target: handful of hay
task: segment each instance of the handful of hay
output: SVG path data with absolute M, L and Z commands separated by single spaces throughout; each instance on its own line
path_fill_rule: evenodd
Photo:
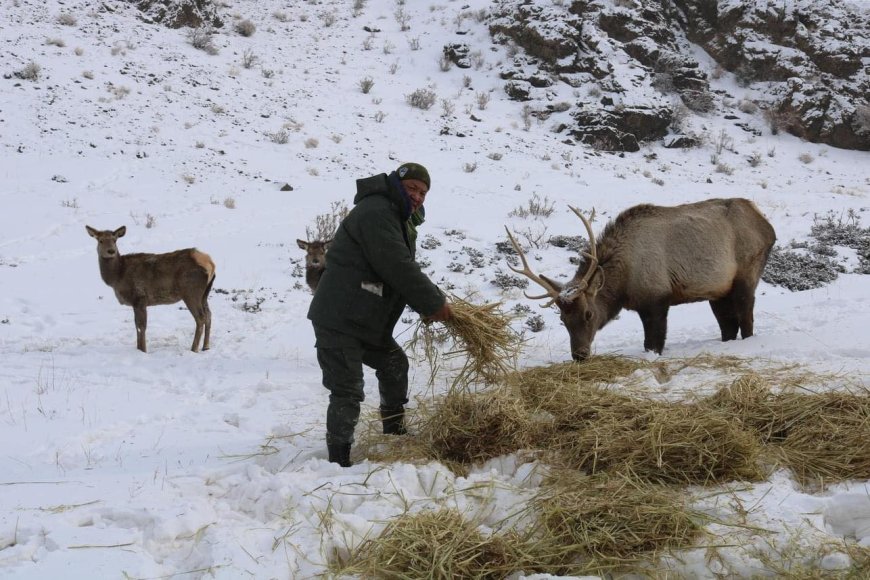
M 454 387 L 477 383 L 494 384 L 501 380 L 516 368 L 516 360 L 522 344 L 522 337 L 510 327 L 512 317 L 500 310 L 501 303 L 491 303 L 476 305 L 452 295 L 450 301 L 453 317 L 442 325 L 436 326 L 421 321 L 417 325 L 407 347 L 417 352 L 421 344 L 432 369 L 433 378 L 438 367 L 438 352 L 436 345 L 451 342 L 452 348 L 442 356 L 446 359 L 465 357 L 465 363 L 452 382 Z

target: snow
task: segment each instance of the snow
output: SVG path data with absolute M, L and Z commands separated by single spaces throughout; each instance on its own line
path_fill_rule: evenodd
M 443 244 L 419 254 L 440 287 L 490 301 L 529 305 L 518 290 L 501 291 L 491 283 L 497 269 L 508 271 L 494 244 L 504 239 L 504 223 L 528 239 L 583 232 L 567 204 L 598 213 L 595 228 L 635 203 L 675 204 L 715 197 L 749 197 L 769 216 L 781 243 L 807 238 L 814 216 L 854 209 L 868 226 L 868 154 L 806 143 L 787 135 L 753 137 L 716 113 L 686 121 L 711 140 L 698 150 L 666 150 L 655 144 L 625 158 L 567 144 L 552 129 L 570 110 L 524 130 L 522 104 L 507 100 L 495 65 L 509 61 L 505 47 L 491 44 L 485 25 L 468 16 L 460 21 L 467 34 L 455 35 L 459 14 L 489 8 L 485 0 L 404 5 L 412 28 L 401 32 L 390 0 L 370 0 L 356 19 L 346 2 L 294 3 L 236 0 L 221 10 L 228 25 L 215 38 L 217 56 L 190 47 L 184 32 L 143 23 L 132 5 L 120 2 L 7 0 L 0 5 L 0 40 L 5 56 L 0 84 L 0 289 L 0 578 L 99 577 L 310 578 L 323 573 L 333 551 L 344 554 L 407 509 L 449 505 L 491 527 L 535 493 L 535 466 L 513 456 L 491 461 L 460 478 L 440 464 L 377 464 L 362 458 L 348 470 L 327 462 L 323 435 L 326 401 L 306 313 L 310 297 L 299 266 L 305 256 L 294 243 L 334 201 L 351 201 L 355 179 L 415 161 L 428 166 L 433 182 L 420 239 L 432 234 Z M 839 373 L 865 385 L 870 367 L 870 278 L 848 272 L 824 288 L 794 293 L 762 282 L 756 303 L 756 337 L 724 344 L 706 303 L 672 309 L 665 358 L 708 353 L 804 364 L 814 371 Z M 105 229 L 127 226 L 121 252 L 163 252 L 196 245 L 217 262 L 211 351 L 191 353 L 193 320 L 179 305 L 149 308 L 148 354 L 136 350 L 131 308 L 120 305 L 99 277 L 94 245 L 83 226 Z M 753 508 L 750 523 L 773 534 L 751 540 L 759 545 L 778 545 L 796 533 L 812 545 L 845 537 L 870 547 L 870 482 L 848 482 L 816 494 L 800 489 L 786 471 L 759 485 L 735 484 L 734 496 Z M 545 330 L 531 335 L 520 364 L 530 366 L 568 360 L 568 337 L 555 311 L 532 308 L 544 316 Z M 641 326 L 635 313 L 625 312 L 596 336 L 595 351 L 644 357 Z M 545 245 L 528 251 L 535 271 L 564 279 L 573 273 L 568 250 Z M 482 68 L 439 70 L 440 47 L 456 40 L 483 52 Z M 552 217 L 524 219 L 508 215 L 536 193 L 555 204 Z M 701 549 L 681 553 L 683 573 L 703 579 L 717 571 Z M 727 74 L 719 83 L 739 120 L 764 128 L 763 122 L 732 107 L 751 90 L 737 87 Z M 408 107 L 404 96 L 429 86 L 440 98 L 428 112 Z M 412 364 L 412 396 L 431 398 L 426 362 Z M 720 131 L 733 140 L 733 149 L 718 152 L 734 173 L 716 173 L 710 159 Z M 762 564 L 735 550 L 725 558 L 747 574 L 760 573 Z M 232 32 L 233 15 L 254 21 L 258 31 L 248 39 Z M 367 372 L 365 420 L 370 420 L 377 396 L 373 375 Z M 728 495 L 702 501 L 712 513 L 731 515 Z M 10 76 L 31 62 L 43 69 L 37 82 Z M 464 246 L 484 252 L 485 268 L 469 267 Z M 699 388 L 688 374 L 666 387 L 676 393 Z M 552 101 L 574 102 L 573 88 L 556 84 Z M 848 556 L 833 554 L 821 564 L 829 568 L 848 566 Z M 370 94 L 362 94 L 357 83 L 367 75 L 375 81 Z M 260 59 L 250 70 L 240 64 L 247 49 Z M 381 29 L 367 51 L 365 25 Z M 444 119 L 441 98 L 455 103 L 454 115 Z M 59 13 L 75 14 L 76 26 L 58 24 Z M 764 162 L 752 168 L 744 158 L 759 151 Z M 405 321 L 396 330 L 400 343 L 410 337 Z M 467 265 L 460 275 L 446 268 L 454 260 Z M 478 92 L 492 97 L 486 109 L 478 108 Z M 284 145 L 270 137 L 283 129 L 289 136 Z

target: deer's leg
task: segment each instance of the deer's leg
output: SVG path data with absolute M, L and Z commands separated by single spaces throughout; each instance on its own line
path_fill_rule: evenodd
M 146 345 L 147 310 L 145 304 L 138 304 L 133 306 L 134 312 L 134 321 L 136 329 L 137 343 L 137 348 L 143 352 L 147 352 Z
M 668 302 L 660 302 L 651 305 L 648 307 L 638 311 L 644 328 L 644 347 L 646 351 L 655 351 L 658 355 L 662 353 L 665 342 L 667 330 L 667 318 L 669 307 Z
M 201 303 L 192 299 L 184 298 L 184 301 L 195 321 L 196 326 L 191 350 L 198 353 L 200 340 L 202 336 L 206 317 Z
M 734 294 L 733 292 L 720 299 L 710 301 L 710 305 L 719 325 L 721 332 L 722 341 L 727 341 L 736 339 L 738 330 L 738 316 L 734 299 Z
M 737 281 L 732 292 L 733 296 L 733 300 L 736 317 L 739 323 L 741 338 L 745 339 L 753 335 L 754 329 L 754 321 L 755 285 L 742 281 Z M 736 329 L 735 334 L 734 338 L 736 338 Z
M 208 350 L 210 347 L 210 333 L 212 317 L 211 316 L 211 312 L 206 299 L 203 300 L 204 316 L 205 316 L 204 323 L 204 334 L 203 341 L 202 350 Z

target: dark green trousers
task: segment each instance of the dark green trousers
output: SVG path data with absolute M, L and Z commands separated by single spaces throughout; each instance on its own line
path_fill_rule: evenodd
M 363 364 L 375 370 L 380 394 L 380 409 L 388 411 L 400 411 L 408 401 L 408 359 L 401 347 L 391 337 L 384 345 L 375 345 L 363 342 L 351 336 L 314 325 L 318 363 L 322 371 L 323 384 L 330 392 L 326 420 L 326 441 L 328 445 L 348 444 L 354 442 L 354 431 L 360 415 L 360 405 L 364 398 Z

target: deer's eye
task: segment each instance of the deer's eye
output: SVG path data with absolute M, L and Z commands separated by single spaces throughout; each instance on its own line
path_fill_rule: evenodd
M 584 315 L 584 317 L 586 321 L 590 321 L 591 320 L 593 315 L 591 310 L 587 310 Z

